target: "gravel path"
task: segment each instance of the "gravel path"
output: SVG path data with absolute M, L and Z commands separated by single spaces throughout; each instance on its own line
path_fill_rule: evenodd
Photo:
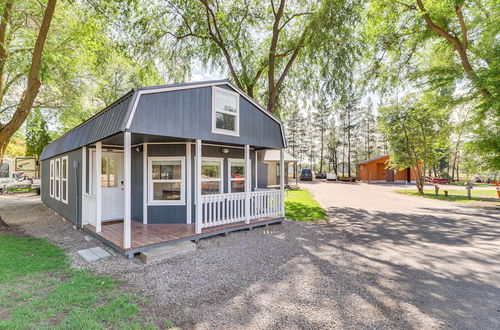
M 87 268 L 123 280 L 125 289 L 152 298 L 148 305 L 157 317 L 174 321 L 183 328 L 243 329 L 284 328 L 290 329 L 373 328 L 500 328 L 500 218 L 497 210 L 481 211 L 445 202 L 394 194 L 392 187 L 325 183 L 303 185 L 310 189 L 330 215 L 330 220 L 320 224 L 299 223 L 290 221 L 277 225 L 201 240 L 195 252 L 160 263 L 146 265 L 117 256 L 90 264 L 75 255 L 76 249 L 99 245 L 94 241 L 89 243 L 66 222 L 42 205 L 35 196 L 11 197 L 0 196 L 0 215 L 8 224 L 33 236 L 44 237 L 67 249 L 76 268 Z

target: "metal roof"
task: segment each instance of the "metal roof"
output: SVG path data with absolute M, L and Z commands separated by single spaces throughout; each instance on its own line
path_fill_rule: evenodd
M 116 134 L 130 129 L 130 126 L 133 120 L 140 96 L 145 94 L 158 93 L 169 91 L 212 86 L 221 85 L 228 85 L 239 93 L 246 99 L 269 117 L 280 125 L 283 142 L 286 146 L 282 122 L 271 113 L 261 106 L 253 99 L 226 79 L 222 80 L 216 80 L 174 84 L 134 88 L 116 101 L 98 113 L 52 142 L 44 148 L 40 159 L 43 160 L 74 150 L 86 145 L 94 143 Z
M 387 154 L 385 155 L 379 156 L 372 158 L 368 160 L 363 161 L 353 164 L 356 165 L 360 165 L 368 163 L 385 157 L 390 156 Z
M 272 149 L 270 150 L 265 150 L 264 152 L 264 156 L 263 161 L 280 161 L 280 150 Z M 284 156 L 284 161 L 289 162 L 297 162 L 297 159 L 285 151 Z

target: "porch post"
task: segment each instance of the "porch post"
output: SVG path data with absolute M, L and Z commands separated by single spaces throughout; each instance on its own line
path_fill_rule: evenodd
M 250 202 L 251 180 L 251 169 L 250 150 L 249 145 L 245 145 L 245 151 L 244 155 L 245 159 L 245 223 L 249 224 L 250 222 Z
M 131 248 L 131 133 L 127 130 L 124 134 L 124 182 L 123 186 L 124 192 L 124 231 L 123 244 L 125 249 Z
M 284 165 L 285 167 L 284 158 L 284 149 L 280 149 L 280 181 L 281 201 L 281 215 L 283 216 L 285 215 L 284 208 L 284 195 L 285 177 L 285 172 Z
M 102 156 L 102 143 L 97 141 L 96 146 L 96 151 L 94 168 L 95 170 L 95 188 L 96 208 L 95 213 L 96 211 L 96 232 L 101 232 L 101 216 L 102 218 L 101 207 L 102 198 L 101 189 L 101 171 L 102 171 L 101 167 L 102 161 L 101 162 Z
M 186 194 L 186 213 L 187 223 L 190 224 L 192 223 L 192 186 L 191 179 L 192 181 L 191 174 L 191 142 L 187 142 L 189 143 L 186 143 L 186 187 L 187 185 Z
M 148 174 L 148 144 L 144 142 L 143 147 L 143 224 L 147 224 L 148 222 L 148 179 L 149 181 Z
M 196 182 L 195 186 L 196 192 L 195 196 L 196 196 L 195 200 L 196 204 L 196 217 L 195 230 L 197 234 L 201 233 L 202 222 L 202 218 L 201 185 L 201 166 L 202 150 L 201 139 L 196 139 L 195 166 L 195 182 Z

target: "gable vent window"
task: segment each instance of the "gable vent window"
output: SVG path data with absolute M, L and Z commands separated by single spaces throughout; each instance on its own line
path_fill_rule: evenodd
M 212 97 L 213 101 L 212 108 L 212 133 L 239 136 L 239 94 L 228 90 L 216 87 L 212 87 L 213 92 Z

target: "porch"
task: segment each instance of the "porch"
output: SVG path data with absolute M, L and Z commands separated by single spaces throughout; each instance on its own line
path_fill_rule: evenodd
M 283 221 L 283 217 L 264 217 L 262 218 L 252 219 L 248 224 L 243 221 L 203 228 L 199 234 L 196 231 L 195 224 L 143 224 L 136 221 L 132 221 L 131 226 L 131 244 L 130 248 L 125 248 L 123 244 L 124 227 L 123 223 L 117 222 L 103 225 L 100 232 L 96 232 L 96 228 L 91 225 L 86 225 L 82 228 L 88 233 L 129 258 L 133 258 L 136 253 L 158 247 L 178 243 L 184 241 L 196 241 L 200 239 L 223 234 L 228 234 L 229 232 L 280 223 Z

